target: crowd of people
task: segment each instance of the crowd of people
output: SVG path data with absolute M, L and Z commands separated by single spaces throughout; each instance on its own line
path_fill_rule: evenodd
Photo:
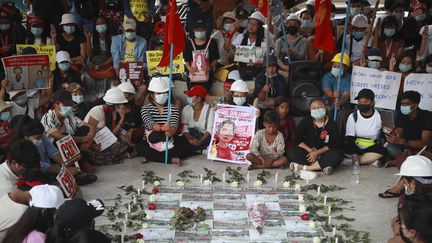
M 129 1 L 112 0 L 68 1 L 33 0 L 25 2 L 30 9 L 25 19 L 13 1 L 5 1 L 0 8 L 0 58 L 17 55 L 16 44 L 55 45 L 55 68 L 46 80 L 42 79 L 43 69 L 38 74 L 33 90 L 23 90 L 21 70 L 13 69 L 13 81 L 1 67 L 0 108 L 0 238 L 4 242 L 110 242 L 109 238 L 94 229 L 94 219 L 104 211 L 103 203 L 98 200 L 87 202 L 79 198 L 79 189 L 75 199 L 66 201 L 55 178 L 66 165 L 80 187 L 95 182 L 97 166 L 122 163 L 126 159 L 138 157 L 142 163 L 165 161 L 165 152 L 168 148 L 168 163 L 181 166 L 184 158 L 203 153 L 218 153 L 224 157 L 235 157 L 228 144 L 236 134 L 236 124 L 228 120 L 221 123 L 217 143 L 210 146 L 215 112 L 219 104 L 254 107 L 257 115 L 256 130 L 246 157 L 250 164 L 248 169 L 280 168 L 331 175 L 341 163 L 381 166 L 398 166 L 401 178 L 397 184 L 379 195 L 383 198 L 401 197 L 396 217 L 391 221 L 394 237 L 390 242 L 432 242 L 431 226 L 432 216 L 432 166 L 431 157 L 432 115 L 419 107 L 422 97 L 418 91 L 403 91 L 404 78 L 413 73 L 432 74 L 432 1 L 385 0 L 383 13 L 372 24 L 374 12 L 367 0 L 351 0 L 350 17 L 339 22 L 334 18 L 335 6 L 329 19 L 335 44 L 333 54 L 315 48 L 315 0 L 308 0 L 303 11 L 298 16 L 291 9 L 296 1 L 282 0 L 281 14 L 273 15 L 273 4 L 267 17 L 257 10 L 249 13 L 242 0 L 236 0 L 234 8 L 213 19 L 214 0 L 188 0 L 188 15 L 185 23 L 186 45 L 183 54 L 185 73 L 174 76 L 176 80 L 187 82 L 186 100 L 169 92 L 170 87 L 177 89 L 172 81 L 165 75 L 148 76 L 146 51 L 163 50 L 166 19 L 155 11 L 155 0 L 144 0 L 142 16 L 135 16 Z M 359 104 L 352 104 L 350 94 L 352 70 L 355 66 L 402 73 L 395 115 L 394 127 L 384 127 L 373 90 L 364 88 L 354 98 Z M 290 111 L 292 104 L 288 79 L 291 64 L 298 61 L 321 62 L 323 75 L 320 82 L 322 96 L 309 100 L 309 113 L 296 123 Z M 70 135 L 82 153 L 79 162 L 65 165 L 56 142 Z M 238 63 L 233 60 L 238 46 L 261 47 L 266 51 L 265 62 Z M 142 60 L 144 79 L 132 82 L 119 77 L 120 63 Z M 96 135 L 107 128 L 118 140 L 104 149 L 94 140 Z M 341 45 L 342 37 L 339 26 L 347 20 L 348 26 L 345 47 Z M 35 54 L 34 49 L 24 49 L 22 55 Z

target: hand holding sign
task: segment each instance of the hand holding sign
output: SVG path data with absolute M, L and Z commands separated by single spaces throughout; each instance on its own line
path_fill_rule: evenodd
M 65 167 L 67 166 L 62 165 L 61 171 L 59 173 L 56 177 L 56 178 L 67 197 L 71 198 L 75 195 L 77 186 L 75 179 L 71 172 Z

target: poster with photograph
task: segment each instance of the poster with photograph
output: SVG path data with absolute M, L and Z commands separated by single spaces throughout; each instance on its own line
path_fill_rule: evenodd
M 147 62 L 148 74 L 150 76 L 158 74 L 163 75 L 169 75 L 170 69 L 169 70 L 169 65 L 164 67 L 162 67 L 158 66 L 162 57 L 163 52 L 160 50 L 155 50 L 151 51 L 146 51 L 146 58 Z M 185 71 L 184 67 L 183 58 L 183 53 L 178 54 L 173 60 L 173 68 L 172 70 L 173 74 L 179 73 L 183 73 Z
M 246 156 L 249 151 L 250 144 L 255 132 L 256 112 L 256 108 L 252 107 L 227 105 L 218 105 L 214 118 L 213 130 L 208 153 L 208 159 L 241 164 L 246 164 Z
M 29 90 L 44 89 L 49 88 L 49 83 L 48 79 L 50 74 L 50 70 L 49 55 L 24 55 L 20 56 L 14 56 L 6 57 L 2 58 L 3 65 L 5 70 L 6 79 L 10 80 L 9 81 L 8 91 L 24 91 Z
M 17 44 L 16 46 L 17 54 L 19 55 L 23 55 L 24 50 L 32 52 L 34 54 L 44 54 L 49 55 L 50 63 L 50 71 L 54 71 L 56 67 L 56 50 L 55 45 L 39 45 L 21 44 Z
M 262 64 L 264 60 L 265 53 L 265 49 L 261 47 L 251 46 L 237 46 L 235 51 L 234 62 L 251 63 L 258 64 Z
M 144 80 L 143 69 L 143 62 L 141 61 L 135 61 L 131 62 L 120 62 L 119 67 L 120 67 L 119 72 L 119 78 L 121 82 L 125 82 L 129 80 L 132 83 L 142 82 L 143 78 Z

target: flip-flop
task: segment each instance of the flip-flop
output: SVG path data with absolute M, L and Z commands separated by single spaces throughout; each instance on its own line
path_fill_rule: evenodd
M 400 196 L 402 194 L 400 193 L 395 193 L 390 191 L 390 189 L 386 190 L 384 193 L 380 193 L 377 195 L 381 198 L 395 198 Z

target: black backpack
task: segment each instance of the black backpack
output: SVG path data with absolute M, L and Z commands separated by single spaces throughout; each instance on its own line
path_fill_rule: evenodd
M 94 17 L 98 16 L 99 12 L 99 0 L 74 0 L 74 5 L 76 10 L 78 14 L 84 18 L 90 19 Z

